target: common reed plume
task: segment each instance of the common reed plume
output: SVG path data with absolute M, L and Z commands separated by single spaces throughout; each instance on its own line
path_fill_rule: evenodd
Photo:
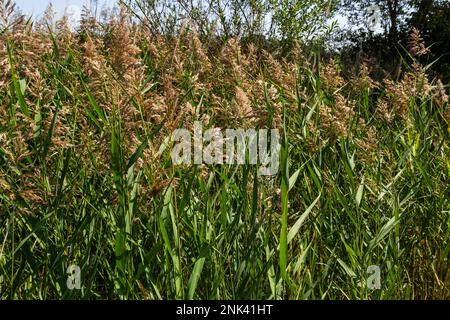
M 0 0 L 0 29 L 7 29 L 14 25 L 24 19 L 22 18 L 24 17 L 14 17 L 14 16 L 16 12 L 16 4 L 11 0 Z
M 327 104 L 322 104 L 320 108 L 320 128 L 326 132 L 327 136 L 334 140 L 341 137 L 346 138 L 348 137 L 349 133 L 348 129 L 351 121 L 355 115 L 354 108 L 355 102 L 347 100 L 344 96 L 340 94 L 336 94 L 334 98 L 334 103 L 330 106 L 325 105 Z
M 358 147 L 357 152 L 357 158 L 364 162 L 365 164 L 369 165 L 373 165 L 379 158 L 383 154 L 383 150 L 379 150 L 378 146 L 379 142 L 378 132 L 376 128 L 372 125 L 367 124 L 364 119 L 360 118 L 358 119 L 357 134 L 359 137 L 355 137 L 355 141 Z
M 242 67 L 241 62 L 242 55 L 240 46 L 236 39 L 229 39 L 226 43 L 222 48 L 220 52 L 220 60 L 224 65 L 226 67 L 231 71 L 235 79 L 241 79 L 243 76 L 243 71 Z
M 246 92 L 238 86 L 236 86 L 235 90 L 235 100 L 232 113 L 238 117 L 242 125 L 247 126 L 254 126 L 255 115 L 252 107 L 252 103 Z
M 355 106 L 355 101 L 351 99 L 347 99 L 342 91 L 345 84 L 345 81 L 341 75 L 339 68 L 334 60 L 331 60 L 327 63 L 320 64 L 320 82 L 323 89 L 331 99 L 331 103 L 321 103 L 319 111 L 320 117 L 319 116 L 320 124 L 319 128 L 324 130 L 326 134 L 326 137 L 330 137 L 333 141 L 340 137 L 348 138 L 348 128 L 352 119 L 354 118 L 355 114 L 354 110 Z
M 116 108 L 118 113 L 122 119 L 121 123 L 123 128 L 122 134 L 124 154 L 128 157 L 135 151 L 142 142 L 137 136 L 143 133 L 143 125 L 141 122 L 140 111 L 132 105 L 132 100 L 141 106 L 144 100 L 139 94 L 144 77 L 145 68 L 141 63 L 139 56 L 141 50 L 135 42 L 138 37 L 134 36 L 136 31 L 130 23 L 128 15 L 124 7 L 121 7 L 118 19 L 113 18 L 110 23 L 110 40 L 107 44 L 108 56 L 110 60 L 113 73 L 108 74 L 109 92 L 110 92 L 108 102 L 112 109 Z M 140 160 L 138 165 L 142 165 L 142 160 Z
M 423 39 L 421 35 L 419 30 L 417 28 L 413 28 L 411 33 L 410 36 L 408 44 L 408 48 L 412 55 L 419 57 L 427 54 L 431 52 L 430 51 L 428 47 L 426 47 Z
M 19 72 L 28 79 L 28 89 L 33 98 L 45 103 L 49 100 L 54 93 L 45 83 L 45 74 L 47 71 L 47 67 L 42 58 L 44 56 L 52 53 L 52 43 L 47 33 L 41 33 L 38 29 L 34 29 L 33 23 L 27 23 L 23 22 L 14 27 L 12 38 L 12 43 L 21 45 L 14 45 L 15 63 Z
M 331 59 L 328 63 L 324 63 L 320 65 L 320 79 L 324 89 L 328 90 L 332 94 L 345 85 L 345 81 L 340 73 L 339 67 L 334 59 Z
M 189 49 L 192 51 L 195 58 L 196 68 L 201 76 L 206 76 L 210 73 L 213 66 L 197 33 L 195 32 L 190 32 L 187 37 L 190 45 Z
M 428 76 L 422 66 L 416 61 L 412 65 L 411 71 L 407 72 L 399 82 L 395 82 L 389 79 L 384 79 L 384 87 L 386 95 L 385 100 L 381 105 L 383 109 L 385 103 L 393 110 L 393 113 L 397 119 L 404 120 L 408 118 L 410 109 L 410 102 L 418 99 L 423 101 L 430 98 L 433 89 L 428 79 Z M 387 119 L 390 117 L 384 117 Z
M 439 78 L 436 82 L 436 84 L 434 87 L 434 94 L 435 100 L 440 107 L 444 107 L 448 102 L 449 101 L 449 97 L 445 88 L 441 80 Z
M 135 74 L 137 70 L 136 67 L 140 66 L 140 59 L 137 57 L 141 50 L 134 42 L 135 38 L 132 33 L 132 27 L 130 26 L 128 21 L 129 17 L 125 10 L 125 8 L 121 7 L 118 21 L 113 20 L 111 28 L 111 42 L 109 45 L 109 54 L 112 66 L 119 76 L 124 77 L 125 81 L 136 81 L 136 79 L 139 75 Z
M 286 99 L 293 99 L 292 89 L 295 85 L 296 81 L 296 73 L 297 67 L 295 62 L 289 61 L 284 57 L 276 57 L 277 52 L 271 53 L 263 51 L 263 60 L 262 62 L 266 69 L 270 77 L 274 84 L 283 89 L 286 93 Z
M 354 94 L 358 94 L 365 91 L 369 93 L 373 91 L 374 89 L 379 87 L 380 85 L 377 81 L 373 80 L 370 74 L 371 71 L 369 67 L 369 61 L 363 61 L 359 67 L 359 71 L 358 75 L 353 75 L 350 80 L 349 86 Z
M 93 38 L 91 35 L 87 35 L 86 40 L 82 45 L 83 53 L 82 57 L 83 61 L 82 68 L 87 77 L 90 87 L 95 94 L 101 91 L 101 88 L 107 79 L 107 75 L 110 70 L 109 70 L 104 57 L 101 52 L 103 45 L 102 40 L 96 37 Z
M 375 113 L 376 115 L 377 116 L 388 124 L 390 124 L 392 122 L 393 116 L 393 111 L 390 107 L 386 99 L 379 99 L 377 102 L 377 108 Z
M 101 26 L 97 19 L 93 14 L 89 8 L 83 5 L 79 24 L 79 33 L 82 37 L 87 35 L 94 36 L 100 36 L 101 34 Z
M 0 90 L 4 90 L 7 88 L 10 77 L 9 76 L 10 67 L 8 61 L 7 49 L 5 37 L 4 35 L 0 35 Z

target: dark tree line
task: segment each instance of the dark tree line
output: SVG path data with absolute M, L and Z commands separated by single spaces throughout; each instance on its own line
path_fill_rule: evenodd
M 445 78 L 450 74 L 450 0 L 269 0 L 120 0 L 143 23 L 155 34 L 174 35 L 181 26 L 186 24 L 195 29 L 203 40 L 237 38 L 243 42 L 256 40 L 262 47 L 283 48 L 286 53 L 294 42 L 301 42 L 306 48 L 329 47 L 330 43 L 337 44 L 343 57 L 343 61 L 347 61 L 349 66 L 355 66 L 354 62 L 370 58 L 380 69 L 397 76 L 402 72 L 402 55 L 405 60 L 408 38 L 413 28 L 419 29 L 427 45 L 431 47 L 431 54 L 424 58 L 430 61 L 440 59 L 433 66 L 431 70 Z M 381 32 L 370 32 L 367 27 L 367 8 L 376 4 L 380 10 L 380 24 Z M 339 15 L 348 17 L 349 24 L 339 29 L 329 22 Z
M 376 1 L 364 0 L 343 3 L 338 10 L 348 17 L 352 26 L 358 25 L 362 27 L 357 32 L 346 30 L 341 30 L 341 41 L 346 40 L 351 44 L 344 47 L 343 53 L 349 64 L 353 60 L 358 59 L 361 53 L 367 58 L 377 63 L 381 69 L 386 70 L 397 77 L 402 70 L 402 61 L 408 58 L 404 49 L 408 47 L 408 41 L 413 28 L 418 30 L 431 50 L 430 54 L 423 58 L 427 64 L 437 60 L 431 67 L 431 71 L 448 80 L 450 73 L 450 1 L 446 0 L 380 0 Z M 382 32 L 375 35 L 363 26 L 366 19 L 365 8 L 377 4 L 381 12 L 381 17 L 380 21 Z

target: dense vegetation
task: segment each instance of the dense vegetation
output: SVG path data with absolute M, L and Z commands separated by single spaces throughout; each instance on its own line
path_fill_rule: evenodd
M 449 255 L 450 251 L 450 111 L 447 86 L 422 63 L 430 53 L 417 28 L 410 32 L 406 47 L 398 50 L 403 71 L 397 76 L 372 77 L 374 65 L 364 59 L 349 72 L 338 55 L 324 59 L 321 50 L 289 38 L 289 46 L 269 51 L 250 41 L 239 41 L 232 37 L 207 41 L 186 23 L 173 34 L 153 34 L 146 24 L 132 20 L 124 9 L 100 23 L 86 12 L 78 30 L 72 31 L 65 18 L 54 23 L 50 12 L 41 23 L 15 15 L 10 1 L 0 0 L 2 31 L 0 35 L 0 298 L 21 299 L 73 298 L 202 299 L 450 299 Z M 202 121 L 204 128 L 278 128 L 282 134 L 279 174 L 267 177 L 256 175 L 256 165 L 175 165 L 170 158 L 170 136 L 175 128 L 192 128 L 194 121 Z M 73 264 L 81 267 L 81 290 L 68 290 L 66 269 Z M 374 264 L 381 268 L 381 289 L 367 288 L 367 268 Z

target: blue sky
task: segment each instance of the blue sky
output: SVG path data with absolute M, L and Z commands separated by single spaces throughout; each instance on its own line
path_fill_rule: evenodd
M 90 3 L 94 1 L 90 0 L 16 0 L 14 1 L 24 14 L 31 15 L 35 18 L 40 18 L 44 12 L 50 2 L 51 2 L 56 12 L 56 16 L 60 17 L 66 12 L 74 21 L 78 20 L 81 13 L 81 9 L 83 5 L 90 7 Z M 109 7 L 113 6 L 116 1 L 114 0 L 98 0 L 98 8 L 101 9 L 103 5 Z
M 90 8 L 90 4 L 95 2 L 95 0 L 16 0 L 14 1 L 24 14 L 29 16 L 32 15 L 36 19 L 41 18 L 50 1 L 53 5 L 54 9 L 56 12 L 56 18 L 59 18 L 66 13 L 69 18 L 70 25 L 76 25 L 80 17 L 83 4 Z M 118 0 L 97 0 L 99 12 L 104 7 L 113 7 Z M 340 25 L 346 25 L 346 19 L 339 15 L 333 19 L 337 19 Z M 377 32 L 380 32 L 380 27 L 376 28 Z

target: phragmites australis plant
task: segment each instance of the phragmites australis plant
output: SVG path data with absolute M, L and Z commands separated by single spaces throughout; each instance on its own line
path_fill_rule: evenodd
M 10 0 L 0 1 L 0 299 L 92 298 L 187 299 L 384 299 L 449 298 L 450 162 L 450 110 L 447 83 L 430 75 L 420 59 L 430 53 L 418 30 L 413 30 L 408 46 L 410 61 L 400 78 L 373 79 L 370 61 L 363 62 L 352 76 L 343 75 L 341 61 L 315 56 L 300 44 L 293 42 L 288 54 L 232 37 L 222 41 L 205 40 L 203 34 L 186 23 L 168 35 L 155 32 L 144 22 L 131 17 L 124 6 L 101 21 L 84 8 L 80 26 L 73 29 L 66 17 L 55 21 L 51 7 L 40 22 L 19 16 Z M 272 176 L 258 176 L 256 165 L 174 163 L 171 158 L 171 134 L 181 127 L 191 132 L 199 123 L 219 138 L 224 129 L 278 129 L 282 137 L 279 172 Z M 71 290 L 66 286 L 67 266 L 78 265 L 82 273 L 82 290 Z M 373 264 L 381 267 L 381 289 L 372 290 L 366 286 L 366 269 Z

